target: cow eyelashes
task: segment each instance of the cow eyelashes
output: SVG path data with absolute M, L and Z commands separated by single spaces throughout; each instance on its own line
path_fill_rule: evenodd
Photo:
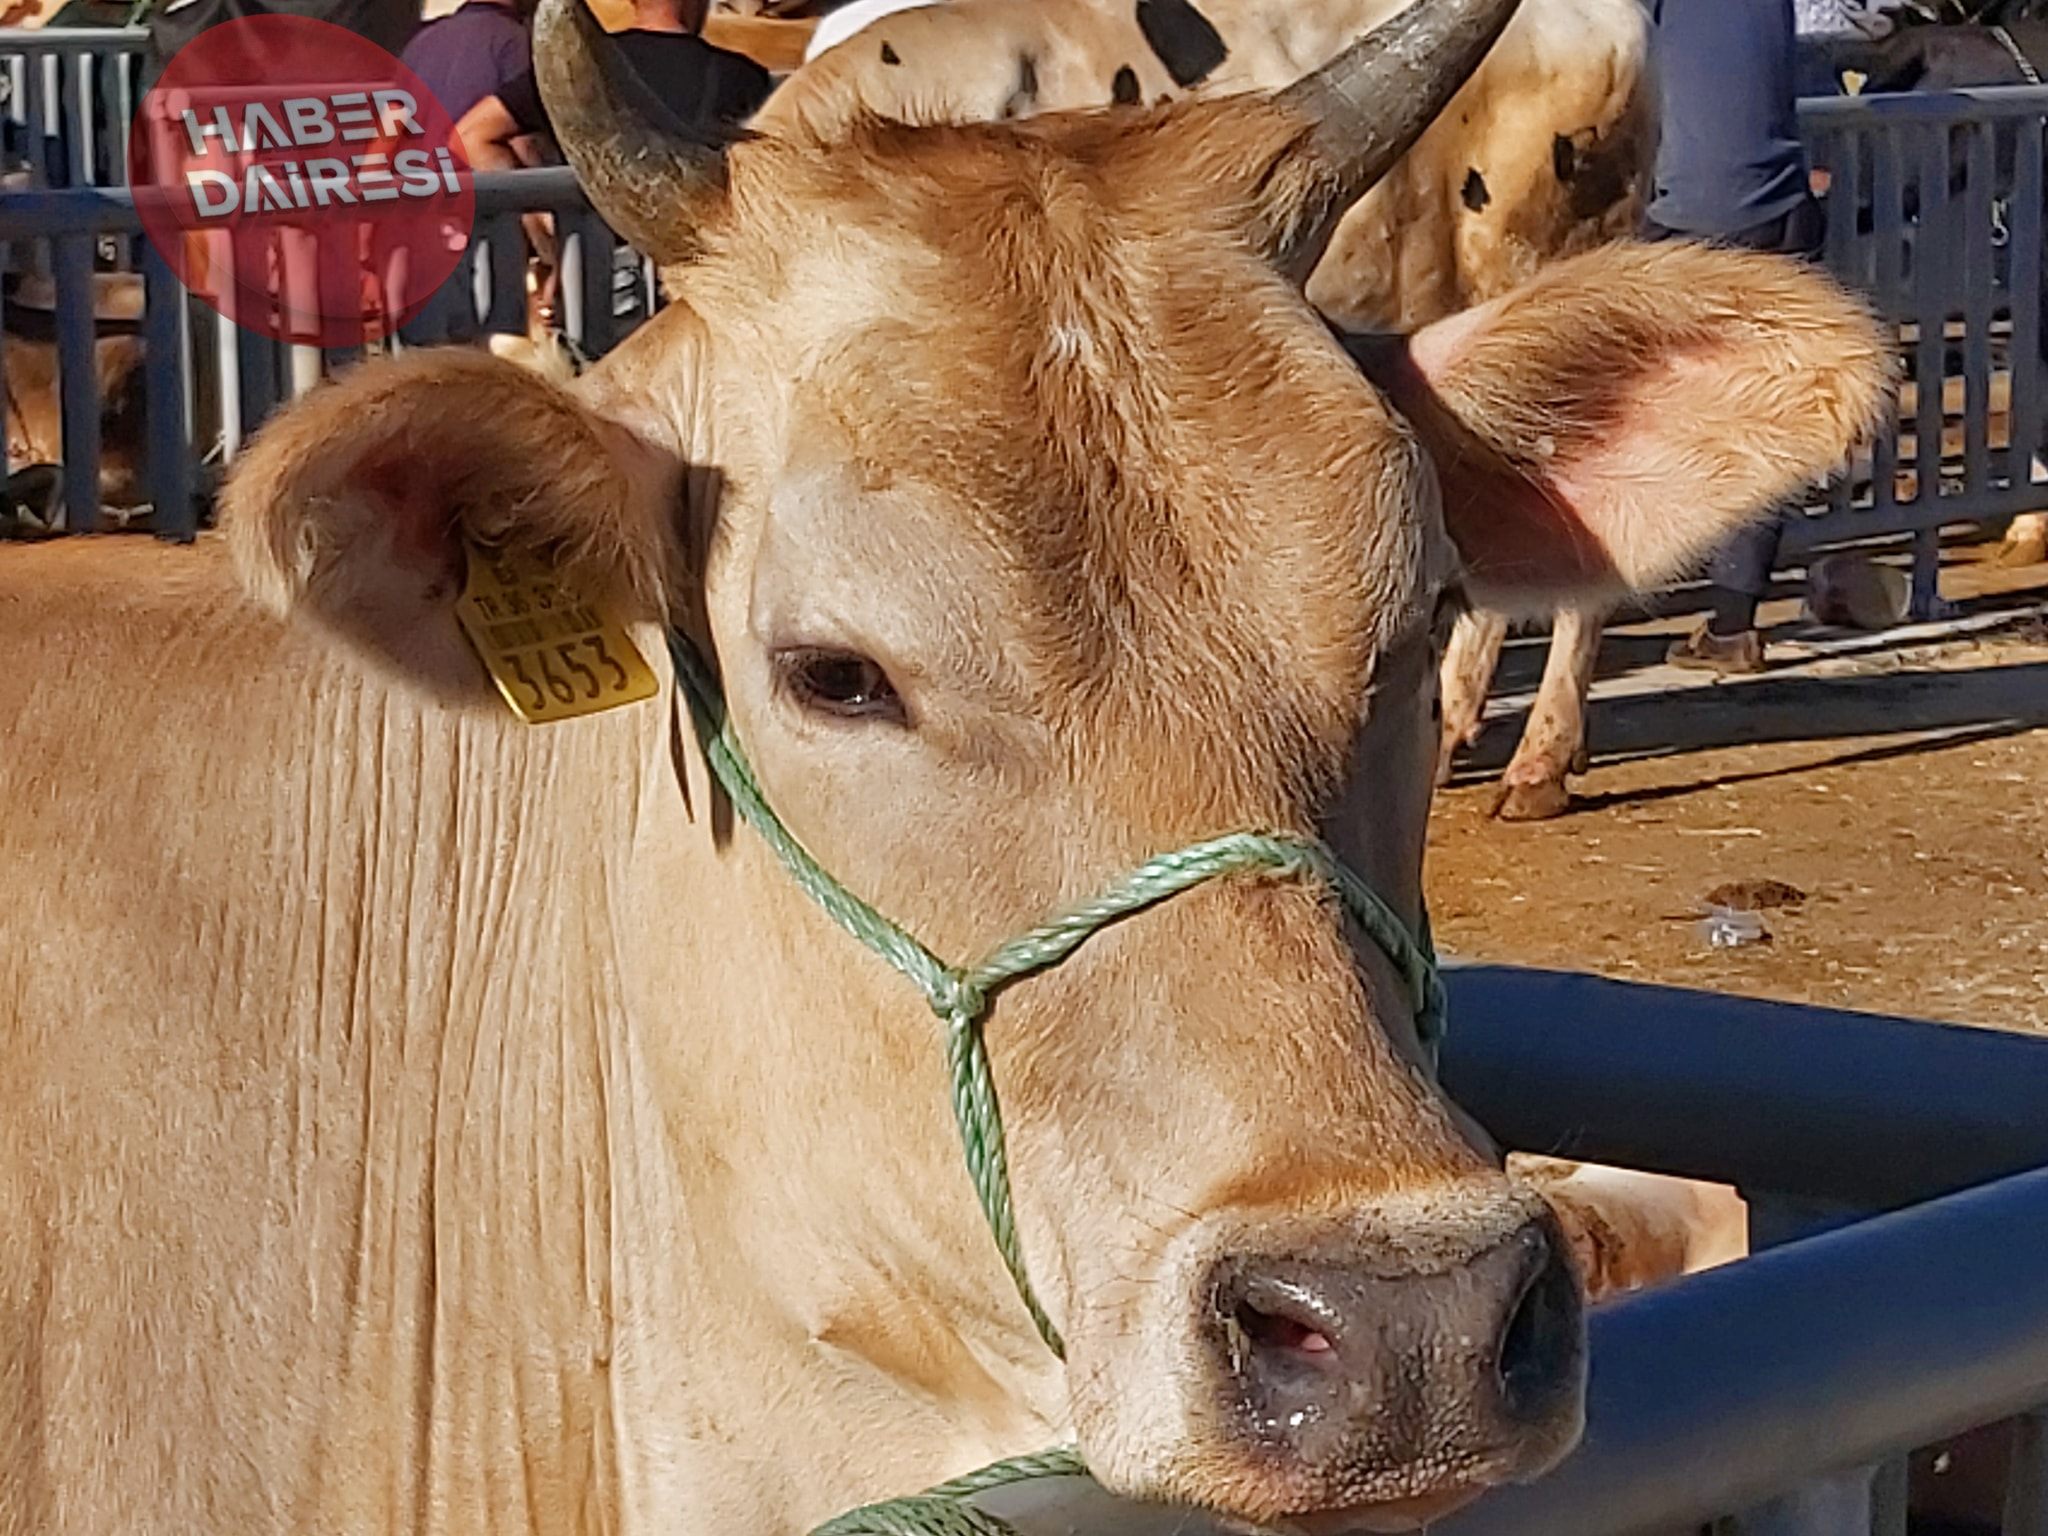
M 780 682 L 799 705 L 814 712 L 844 719 L 871 719 L 906 725 L 908 717 L 902 699 L 882 667 L 872 659 L 853 652 L 799 647 L 777 653 L 775 663 Z

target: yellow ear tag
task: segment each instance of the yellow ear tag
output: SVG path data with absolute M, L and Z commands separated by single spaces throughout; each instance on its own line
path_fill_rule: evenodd
M 557 574 L 530 556 L 467 542 L 467 580 L 455 611 L 465 634 L 513 712 L 527 724 L 543 724 L 595 714 L 654 697 L 659 683 L 622 625 L 600 605 L 571 590 Z

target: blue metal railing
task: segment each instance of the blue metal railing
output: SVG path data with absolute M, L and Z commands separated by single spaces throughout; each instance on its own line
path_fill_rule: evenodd
M 1915 535 L 1915 610 L 1932 607 L 1940 530 L 1946 524 L 1996 520 L 2048 506 L 2048 479 L 2033 468 L 2044 425 L 2042 256 L 2043 140 L 2048 123 L 2048 88 L 2024 87 L 1806 101 L 1800 115 L 1814 165 L 1827 179 L 1827 263 L 1840 278 L 1870 295 L 1883 315 L 1900 325 L 1911 389 L 1900 429 L 1877 442 L 1866 480 L 1842 483 L 1789 529 L 1788 547 L 1798 549 L 1860 536 Z

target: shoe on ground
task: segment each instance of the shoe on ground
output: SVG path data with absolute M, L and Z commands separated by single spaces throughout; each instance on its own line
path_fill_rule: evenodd
M 1730 636 L 1716 636 L 1703 624 L 1689 635 L 1673 643 L 1667 652 L 1667 661 L 1676 666 L 1690 670 L 1710 671 L 1722 675 L 1752 675 L 1764 671 L 1763 648 L 1760 633 L 1753 629 Z

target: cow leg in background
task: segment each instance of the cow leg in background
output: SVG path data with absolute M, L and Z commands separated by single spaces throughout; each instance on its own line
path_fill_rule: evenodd
M 1562 814 L 1570 804 L 1565 778 L 1588 767 L 1585 731 L 1585 710 L 1605 614 L 1598 608 L 1564 607 L 1557 611 L 1545 668 L 1534 705 L 1513 758 L 1507 768 L 1492 812 L 1500 819 L 1514 821 L 1542 820 Z
M 1748 1204 L 1729 1186 L 1640 1171 L 1518 1153 L 1507 1158 L 1510 1171 L 1536 1187 L 1550 1203 L 1573 1250 L 1591 1301 L 1609 1299 L 1741 1258 L 1748 1253 Z
M 1450 782 L 1454 753 L 1477 742 L 1480 732 L 1484 705 L 1497 666 L 1507 627 L 1505 615 L 1469 608 L 1459 615 L 1447 645 L 1440 674 L 1441 730 L 1436 782 L 1440 787 Z
M 1997 558 L 1999 565 L 2013 567 L 2048 562 L 2048 513 L 2033 512 L 2020 515 L 2009 526 Z

